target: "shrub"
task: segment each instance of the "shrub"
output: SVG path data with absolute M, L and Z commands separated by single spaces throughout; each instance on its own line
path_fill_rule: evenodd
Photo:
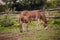
M 14 21 L 13 23 L 10 19 L 10 21 L 8 20 L 3 20 L 1 21 L 0 22 L 0 26 L 3 27 L 8 27 L 14 25 Z

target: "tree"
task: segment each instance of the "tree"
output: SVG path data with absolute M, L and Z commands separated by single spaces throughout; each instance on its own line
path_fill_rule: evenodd
M 52 0 L 48 2 L 47 3 L 47 7 L 51 8 L 60 7 L 60 0 Z
M 28 9 L 32 9 L 30 8 L 34 9 L 32 8 L 37 9 L 43 8 L 43 7 L 45 4 L 47 0 L 23 0 L 19 2 L 21 3 L 20 4 L 25 7 L 22 8 L 26 7 L 24 8 Z
M 17 12 L 19 10 L 20 11 L 21 10 L 34 9 L 43 9 L 43 7 L 44 7 L 47 0 L 19 0 L 19 2 L 16 1 L 18 0 L 4 0 L 2 1 L 6 2 L 7 7 L 10 8 L 12 7 L 13 8 L 11 9 L 16 8 Z M 13 1 L 13 5 L 12 3 Z

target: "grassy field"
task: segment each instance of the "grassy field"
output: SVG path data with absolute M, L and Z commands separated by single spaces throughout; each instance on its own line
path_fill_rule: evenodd
M 24 32 L 23 34 L 25 35 L 18 40 L 60 40 L 60 19 L 51 19 L 48 23 L 48 30 L 43 29 L 43 26 L 41 25 L 42 30 L 40 31 L 36 31 L 38 30 L 34 29 L 36 26 L 36 22 L 31 23 L 29 26 L 29 28 L 34 28 L 28 32 Z M 56 21 L 53 21 L 54 20 Z M 41 22 L 41 24 L 42 24 L 42 23 Z
M 40 26 L 43 29 L 39 31 L 37 30 L 36 24 L 38 23 L 36 21 L 32 21 L 32 23 L 29 24 L 29 32 L 26 32 L 26 25 L 24 24 L 24 32 L 23 33 L 20 33 L 20 31 L 19 31 L 19 26 L 17 20 L 14 21 L 14 19 L 12 18 L 10 20 L 12 20 L 14 22 L 14 25 L 8 27 L 4 27 L 0 25 L 0 40 L 2 40 L 1 38 L 3 38 L 3 40 L 60 40 L 60 19 L 53 19 L 52 17 L 51 19 L 48 19 L 48 30 L 46 30 L 44 29 L 42 21 L 40 21 L 41 23 L 40 23 Z M 2 16 L 0 16 L 0 19 L 2 19 L 3 20 L 4 19 L 4 16 L 2 17 Z M 9 36 L 11 34 L 11 37 L 7 37 L 7 35 Z M 4 33 L 2 34 L 3 36 L 1 37 L 1 33 Z M 6 38 L 3 37 L 5 35 Z M 13 37 L 11 38 L 11 37 Z M 16 37 L 14 38 L 14 37 Z M 6 39 L 6 38 L 8 38 Z M 11 17 L 12 17 L 12 16 Z M 12 34 L 11 33 L 12 33 Z M 13 38 L 13 39 L 12 39 Z
M 12 32 L 10 33 L 15 33 L 19 34 L 19 36 L 17 40 L 60 40 L 60 19 L 50 19 L 48 23 L 48 30 L 46 30 L 43 28 L 43 24 L 41 22 L 42 25 L 41 26 L 42 30 L 38 31 L 37 31 L 36 27 L 37 29 L 36 25 L 36 21 L 33 21 L 33 22 L 29 24 L 29 32 L 26 32 L 25 28 L 27 27 L 24 27 L 24 32 L 22 33 L 19 32 L 19 27 L 16 27 L 19 25 L 14 25 L 10 27 L 0 27 L 0 34 L 1 32 L 5 33 Z M 9 38 L 8 40 L 10 40 Z M 12 38 L 11 40 L 13 40 Z M 54 20 L 54 21 L 53 22 L 53 20 Z M 24 24 L 24 26 L 25 26 L 25 25 Z

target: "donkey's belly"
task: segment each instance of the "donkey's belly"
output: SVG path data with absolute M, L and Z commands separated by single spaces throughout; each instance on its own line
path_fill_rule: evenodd
M 31 18 L 32 21 L 36 21 L 36 19 L 35 18 Z

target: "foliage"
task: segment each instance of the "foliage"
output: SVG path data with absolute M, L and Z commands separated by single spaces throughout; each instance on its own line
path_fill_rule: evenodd
M 0 12 L 2 12 L 6 10 L 6 6 L 4 5 L 5 6 L 1 5 L 0 6 Z
M 5 8 L 4 9 L 0 9 L 4 11 L 9 9 L 14 11 L 17 10 L 17 11 L 29 9 L 42 9 L 46 1 L 47 0 L 23 0 L 21 1 L 19 0 L 21 2 L 16 2 L 17 0 L 1 0 L 7 4 L 4 6 L 5 5 L 1 5 Z M 13 3 L 12 4 L 12 2 L 13 2 Z M 6 8 L 7 8 L 7 9 L 6 10 Z M 1 12 L 2 12 L 2 11 L 1 10 Z
M 60 7 L 60 0 L 50 0 L 52 1 L 48 1 L 47 4 L 47 8 L 53 8 Z
M 6 5 L 0 5 L 0 12 L 6 12 L 6 10 L 12 11 L 10 10 L 10 6 L 12 5 L 8 4 Z
M 8 27 L 13 25 L 15 23 L 11 22 L 6 22 L 4 19 L 4 22 L 0 22 L 0 26 L 4 27 Z
M 35 9 L 38 8 L 36 9 L 42 8 L 43 8 L 43 7 L 45 4 L 46 0 L 24 0 L 20 1 L 20 4 L 24 7 L 26 7 L 26 9 Z
M 60 7 L 60 0 L 49 0 L 51 1 L 43 0 L 19 0 L 19 2 L 16 1 L 18 0 L 1 0 L 7 4 L 5 5 L 0 5 L 0 12 L 5 11 L 5 10 L 9 9 L 13 11 L 17 10 L 16 11 L 24 10 L 28 10 L 31 9 L 29 10 L 38 9 L 49 8 L 53 8 Z M 13 3 L 12 4 L 12 2 L 13 2 Z M 2 8 L 2 9 L 1 10 L 1 8 Z M 6 9 L 6 8 L 7 8 L 8 9 Z
M 13 25 L 14 25 L 14 21 L 13 20 L 10 16 L 11 15 L 7 14 L 5 15 L 3 16 L 5 17 L 0 16 L 0 26 L 3 27 L 9 27 Z

